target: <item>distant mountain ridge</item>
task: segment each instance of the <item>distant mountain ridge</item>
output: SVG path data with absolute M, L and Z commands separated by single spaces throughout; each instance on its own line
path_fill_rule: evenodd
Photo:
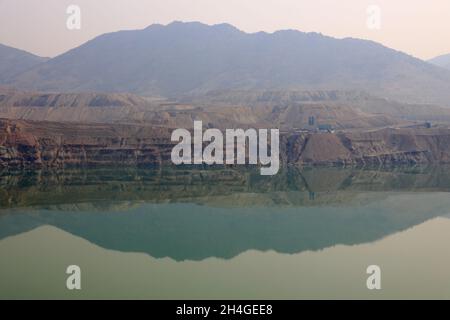
M 435 57 L 427 61 L 437 66 L 439 66 L 450 70 L 450 54 L 446 54 Z
M 39 64 L 44 62 L 49 59 L 47 58 L 40 57 L 24 51 L 0 44 L 0 83 L 5 83 L 11 81 L 11 79 L 19 74 L 29 70 Z
M 408 102 L 440 104 L 450 106 L 450 71 L 432 65 L 421 60 L 371 41 L 350 38 L 338 39 L 315 33 L 305 33 L 293 30 L 278 31 L 273 33 L 245 33 L 227 24 L 209 26 L 198 22 L 185 23 L 175 22 L 165 26 L 156 24 L 141 30 L 125 31 L 104 34 L 78 47 L 14 77 L 8 84 L 22 88 L 45 91 L 81 91 L 128 92 L 154 96 L 177 97 L 187 94 L 200 94 L 213 90 L 241 89 L 246 90 L 262 89 L 323 90 L 364 90 L 376 95 Z

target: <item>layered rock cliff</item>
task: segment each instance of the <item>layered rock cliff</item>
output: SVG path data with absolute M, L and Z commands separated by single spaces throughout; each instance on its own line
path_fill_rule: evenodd
M 167 138 L 170 134 L 169 129 L 165 128 L 125 125 L 95 124 L 84 124 L 11 120 L 0 120 L 0 165 L 11 167 L 27 167 L 31 166 L 60 167 L 67 165 L 138 165 L 142 164 L 159 165 L 170 160 L 170 153 L 172 146 Z
M 88 124 L 45 122 L 0 119 L 0 165 L 6 167 L 28 167 L 32 166 L 59 167 L 70 165 L 155 165 L 170 164 L 170 154 L 174 144 L 170 139 L 172 129 L 163 127 L 113 124 Z M 281 159 L 283 163 L 303 165 L 379 165 L 433 163 L 450 163 L 450 129 L 435 129 L 404 128 L 367 131 L 328 133 L 283 133 L 280 142 Z

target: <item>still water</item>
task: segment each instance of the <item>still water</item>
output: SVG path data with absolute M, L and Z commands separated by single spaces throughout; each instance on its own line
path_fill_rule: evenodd
M 394 169 L 284 168 L 275 176 L 260 176 L 258 170 L 221 168 L 208 169 L 194 168 L 183 170 L 171 168 L 159 169 L 69 169 L 57 171 L 4 171 L 0 173 L 0 298 L 66 298 L 239 299 L 389 298 L 450 298 L 450 167 L 418 168 L 402 167 Z M 70 291 L 66 287 L 66 268 L 70 265 L 80 265 L 82 289 Z M 381 267 L 381 290 L 368 290 L 366 268 L 374 264 Z

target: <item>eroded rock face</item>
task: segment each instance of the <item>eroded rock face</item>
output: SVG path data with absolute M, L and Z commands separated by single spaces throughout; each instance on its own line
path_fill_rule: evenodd
M 60 167 L 68 165 L 90 166 L 95 165 L 162 165 L 171 163 L 170 154 L 175 143 L 170 141 L 170 136 L 173 129 L 151 126 L 108 124 L 88 124 L 45 122 L 0 119 L 0 167 Z M 450 163 L 450 129 L 405 129 L 387 129 L 372 131 L 329 133 L 285 133 L 281 135 L 280 148 L 281 160 L 284 164 L 309 165 L 359 165 L 363 164 L 378 165 L 432 163 Z
M 11 167 L 27 167 L 32 166 L 59 167 L 67 165 L 159 165 L 166 161 L 170 161 L 170 152 L 173 146 L 168 138 L 170 134 L 169 129 L 139 126 L 91 124 L 90 125 L 47 122 L 36 122 L 9 120 L 0 120 L 0 165 Z
M 386 129 L 371 131 L 332 133 L 322 133 L 291 136 L 287 137 L 287 143 L 284 153 L 288 163 L 310 164 L 317 165 L 342 164 L 375 165 L 437 163 L 450 163 L 450 129 L 421 129 L 404 128 L 400 129 Z

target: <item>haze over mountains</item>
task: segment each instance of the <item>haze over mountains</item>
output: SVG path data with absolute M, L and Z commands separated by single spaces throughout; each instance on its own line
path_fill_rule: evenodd
M 175 22 L 166 26 L 152 25 L 143 30 L 125 31 L 104 34 L 64 54 L 40 64 L 33 66 L 28 70 L 0 80 L 5 84 L 19 88 L 46 91 L 83 92 L 87 91 L 128 92 L 150 96 L 178 97 L 186 95 L 203 94 L 211 90 L 243 89 L 248 90 L 260 89 L 297 90 L 363 90 L 375 95 L 415 103 L 430 103 L 450 106 L 450 71 L 370 41 L 349 38 L 337 39 L 317 34 L 290 30 L 280 31 L 270 34 L 262 32 L 250 34 L 242 32 L 230 25 L 225 24 L 210 26 L 199 23 L 187 23 Z

